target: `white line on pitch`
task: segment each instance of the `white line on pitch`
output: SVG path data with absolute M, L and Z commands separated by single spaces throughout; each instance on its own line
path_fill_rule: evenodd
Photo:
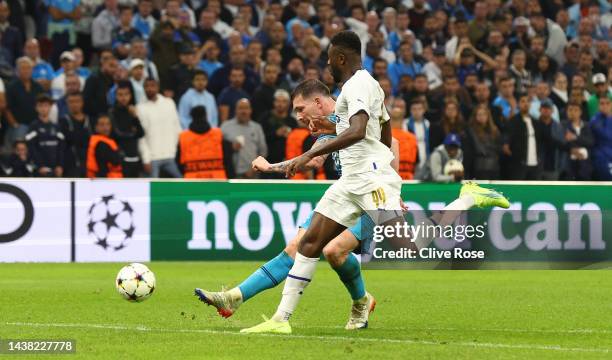
M 589 328 L 581 329 L 528 329 L 506 328 L 456 328 L 434 327 L 421 328 L 415 327 L 389 327 L 385 326 L 383 330 L 404 331 L 437 331 L 460 332 L 472 331 L 475 332 L 499 332 L 522 333 L 548 333 L 571 334 L 612 334 L 612 330 L 606 329 L 587 329 Z M 332 329 L 344 329 L 344 326 L 324 326 L 317 326 L 311 328 Z
M 571 352 L 585 352 L 610 353 L 612 349 L 604 348 L 587 348 L 565 347 L 557 345 L 517 344 L 491 343 L 461 342 L 456 342 L 448 341 L 441 342 L 422 340 L 398 339 L 336 336 L 299 335 L 265 334 L 242 334 L 238 332 L 206 329 L 183 329 L 151 328 L 143 326 L 129 326 L 105 324 L 51 323 L 11 322 L 6 322 L 5 325 L 13 326 L 34 327 L 79 328 L 139 331 L 146 332 L 177 333 L 200 333 L 245 336 L 274 337 L 280 337 L 290 339 L 315 339 L 323 341 L 352 341 L 377 342 L 417 345 L 438 345 L 468 347 L 485 348 L 497 348 L 558 351 Z

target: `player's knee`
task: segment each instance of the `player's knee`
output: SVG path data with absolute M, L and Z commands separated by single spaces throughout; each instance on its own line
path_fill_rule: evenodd
M 344 251 L 337 246 L 333 245 L 334 244 L 330 244 L 323 248 L 323 254 L 328 262 L 332 267 L 336 267 L 341 266 L 345 259 L 346 259 L 346 255 Z

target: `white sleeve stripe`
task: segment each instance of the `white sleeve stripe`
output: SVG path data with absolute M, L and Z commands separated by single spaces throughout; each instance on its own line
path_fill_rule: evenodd
M 33 131 L 31 132 L 27 134 L 26 133 L 25 140 L 28 141 L 29 141 L 37 136 L 37 132 L 35 131 Z

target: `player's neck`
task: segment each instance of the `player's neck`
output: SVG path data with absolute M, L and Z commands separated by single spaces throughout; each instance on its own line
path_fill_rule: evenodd
M 342 84 L 343 84 L 347 81 L 358 71 L 362 69 L 362 66 L 360 62 L 358 63 L 353 64 L 343 73 L 342 80 Z

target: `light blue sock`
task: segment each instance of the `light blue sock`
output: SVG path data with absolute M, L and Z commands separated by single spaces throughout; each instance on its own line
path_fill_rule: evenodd
M 365 287 L 361 273 L 360 266 L 359 262 L 356 257 L 350 254 L 345 261 L 341 266 L 337 268 L 333 268 L 336 272 L 350 294 L 353 300 L 357 300 L 363 298 L 365 295 Z
M 243 301 L 245 301 L 259 293 L 265 290 L 276 286 L 285 280 L 295 261 L 285 252 L 283 250 L 280 254 L 263 265 L 246 279 L 238 286 L 242 294 Z

